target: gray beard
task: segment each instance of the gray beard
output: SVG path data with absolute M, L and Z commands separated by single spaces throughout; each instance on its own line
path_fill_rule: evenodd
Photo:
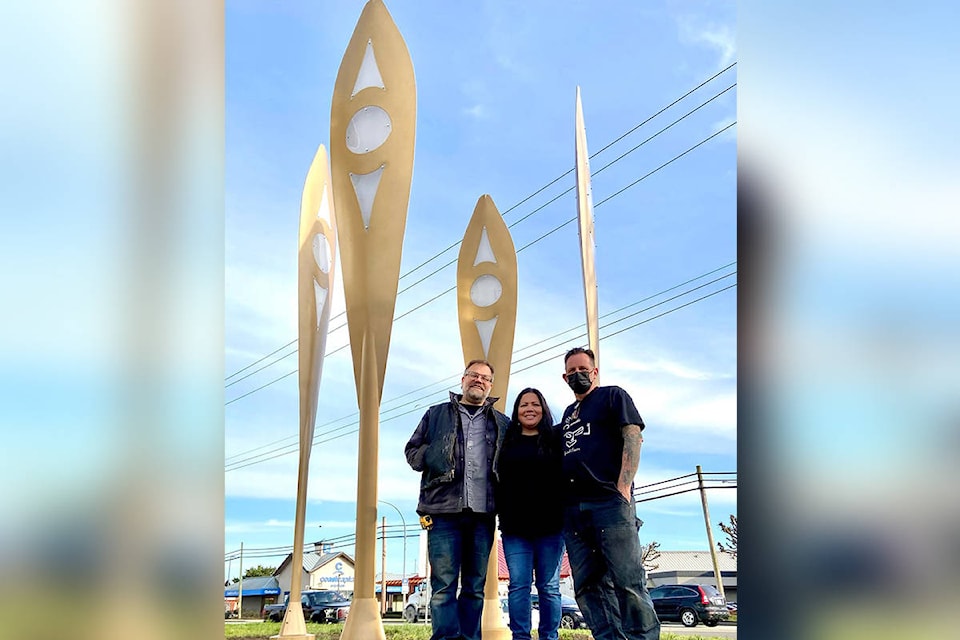
M 482 405 L 485 399 L 483 391 L 473 388 L 469 388 L 463 393 L 464 400 L 469 400 L 470 403 L 478 405 Z

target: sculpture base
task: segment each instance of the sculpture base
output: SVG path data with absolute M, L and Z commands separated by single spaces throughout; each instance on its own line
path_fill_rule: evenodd
M 499 598 L 485 598 L 481 624 L 482 640 L 511 640 L 512 635 L 508 627 L 504 624 L 501 612 L 501 606 Z
M 307 633 L 301 604 L 299 601 L 295 601 L 288 606 L 283 618 L 279 634 L 275 636 L 271 636 L 272 639 L 287 640 L 315 640 L 315 635 Z
M 385 634 L 380 613 L 380 602 L 375 598 L 356 598 L 352 601 L 340 640 L 385 640 Z

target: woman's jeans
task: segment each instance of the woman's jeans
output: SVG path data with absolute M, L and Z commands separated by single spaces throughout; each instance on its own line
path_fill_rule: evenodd
M 562 535 L 558 534 L 529 538 L 506 534 L 502 535 L 504 554 L 510 576 L 508 602 L 510 624 L 513 640 L 531 640 L 531 589 L 534 583 L 534 575 L 538 594 L 539 618 L 538 639 L 543 640 L 557 640 L 561 614 L 561 598 L 559 588 L 559 571 L 564 548 Z
M 573 576 L 577 601 L 595 640 L 658 640 L 660 636 L 660 624 L 645 584 L 646 576 L 642 564 L 635 507 L 620 495 L 605 500 L 584 502 L 566 507 L 564 513 L 564 537 Z
M 430 640 L 446 640 L 450 639 L 481 640 L 481 618 L 484 602 L 484 588 L 487 571 L 487 565 L 493 542 L 495 519 L 492 514 L 466 511 L 454 514 L 433 514 L 433 526 L 428 532 L 428 551 L 431 568 L 431 590 L 430 610 L 433 633 Z M 460 591 L 458 596 L 458 577 L 460 584 Z

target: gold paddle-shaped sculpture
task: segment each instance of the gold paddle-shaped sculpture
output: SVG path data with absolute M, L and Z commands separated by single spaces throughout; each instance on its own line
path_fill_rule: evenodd
M 299 640 L 314 639 L 314 634 L 307 634 L 301 603 L 305 516 L 309 463 L 315 427 L 319 388 L 332 300 L 337 234 L 326 149 L 320 144 L 308 172 L 302 196 L 299 232 L 298 271 L 298 355 L 299 361 L 300 451 L 293 549 L 291 560 L 292 573 L 288 604 L 278 637 Z
M 412 63 L 403 39 L 382 1 L 371 0 L 365 5 L 341 62 L 334 89 L 331 111 L 331 161 L 349 334 L 360 413 L 354 597 L 341 638 L 348 640 L 374 640 L 385 638 L 375 591 L 375 563 L 379 422 L 379 411 L 395 306 L 413 162 L 416 112 L 416 91 Z
M 494 366 L 495 374 L 490 395 L 499 398 L 494 406 L 504 413 L 509 380 L 516 321 L 517 299 L 517 261 L 515 248 L 508 229 L 490 196 L 485 194 L 478 201 L 464 236 L 458 258 L 457 277 L 458 312 L 464 363 L 474 359 L 486 359 Z M 509 640 L 510 632 L 502 621 L 498 590 L 497 534 L 495 535 L 492 550 L 488 561 L 481 626 L 484 640 Z

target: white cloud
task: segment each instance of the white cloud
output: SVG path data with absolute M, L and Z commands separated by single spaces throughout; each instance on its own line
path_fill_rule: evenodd
M 604 369 L 613 369 L 618 372 L 631 373 L 662 373 L 672 377 L 688 380 L 708 380 L 720 377 L 725 378 L 729 375 L 721 375 L 699 370 L 679 362 L 668 360 L 663 357 L 648 361 L 629 360 L 618 356 L 615 352 L 604 361 Z
M 711 23 L 705 23 L 701 18 L 689 15 L 685 15 L 678 18 L 680 42 L 702 45 L 715 51 L 719 57 L 716 66 L 718 70 L 726 67 L 733 62 L 736 56 L 736 40 L 734 30 L 726 25 Z
M 288 527 L 293 526 L 293 521 L 281 521 L 274 519 L 270 519 L 265 523 L 265 526 L 270 527 Z
M 295 524 L 293 520 L 285 520 L 269 519 L 265 521 L 228 522 L 224 525 L 224 534 L 246 534 L 271 533 L 277 529 L 285 529 L 292 530 Z M 320 527 L 327 529 L 342 528 L 351 529 L 355 527 L 355 521 L 341 521 L 323 520 L 321 521 L 307 521 L 304 526 L 307 531 Z
M 466 115 L 470 116 L 477 119 L 485 119 L 489 117 L 488 110 L 483 104 L 477 104 L 471 107 L 464 108 L 462 112 Z
M 734 438 L 737 424 L 737 398 L 734 392 L 709 395 L 690 401 L 683 401 L 672 403 L 665 408 L 668 419 L 664 421 L 668 425 L 705 432 L 715 435 Z
M 462 109 L 463 114 L 476 119 L 485 119 L 490 117 L 489 106 L 491 99 L 490 91 L 484 81 L 480 79 L 472 79 L 461 83 L 459 89 L 465 103 L 473 106 L 467 106 Z
M 631 394 L 647 426 L 645 449 L 722 454 L 735 453 L 737 414 L 736 376 L 734 372 L 703 370 L 666 352 L 655 356 L 649 360 L 639 360 L 623 357 L 624 352 L 610 350 L 609 355 L 603 354 L 602 383 L 622 386 Z
M 710 131 L 711 134 L 715 134 L 723 130 L 728 127 L 736 121 L 736 114 L 732 114 L 732 115 L 716 122 L 711 126 Z M 737 142 L 737 126 L 732 126 L 717 137 L 716 140 L 719 140 L 729 142 Z

